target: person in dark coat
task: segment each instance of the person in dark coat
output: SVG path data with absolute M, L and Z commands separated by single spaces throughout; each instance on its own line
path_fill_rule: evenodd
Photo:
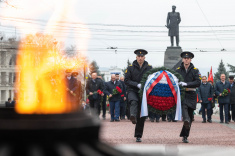
M 228 95 L 224 95 L 222 94 L 224 90 L 225 89 L 229 89 L 230 91 L 231 87 L 230 84 L 227 80 L 226 82 L 226 78 L 225 74 L 221 74 L 220 79 L 220 81 L 216 83 L 215 90 L 216 95 L 218 96 L 218 100 L 220 111 L 220 123 L 223 123 L 224 121 L 223 109 L 224 109 L 225 117 L 225 123 L 228 124 L 229 124 L 228 115 L 229 108 L 228 108 L 230 101 L 230 97 L 228 93 Z
M 235 107 L 234 102 L 232 102 L 230 101 L 234 99 L 232 98 L 235 98 L 234 93 L 232 93 L 232 89 L 234 85 L 234 76 L 229 76 L 229 81 L 231 89 L 230 98 L 229 111 L 228 115 L 229 113 L 229 123 L 232 119 L 234 122 L 234 118 L 235 114 L 234 115 L 235 111 Z M 230 110 L 231 112 L 233 114 L 230 114 Z
M 215 106 L 215 98 L 217 98 L 217 97 L 215 93 L 215 88 L 212 81 L 210 80 L 207 82 L 210 83 L 212 85 L 213 95 L 211 103 L 212 104 L 211 111 L 211 119 L 212 121 L 213 109 Z
M 207 121 L 211 123 L 212 122 L 211 117 L 211 110 L 212 106 L 211 103 L 213 99 L 213 89 L 210 83 L 207 82 L 207 77 L 205 76 L 202 77 L 202 82 L 199 88 L 198 89 L 198 93 L 199 103 L 201 103 L 202 116 L 203 120 L 202 123 L 206 123 L 206 120 L 205 109 L 207 109 L 207 119 L 208 119 Z
M 121 82 L 117 81 L 116 78 L 115 74 L 112 74 L 111 77 L 111 81 L 105 83 L 105 88 L 104 90 L 105 94 L 109 96 L 110 110 L 111 118 L 110 122 L 117 121 L 121 121 L 119 120 L 120 112 L 120 106 L 121 96 L 122 92 L 123 91 Z M 114 88 L 115 90 L 117 86 L 118 87 L 122 90 L 117 94 L 113 94 Z M 115 115 L 114 113 L 115 111 Z
M 196 87 L 199 87 L 201 83 L 201 75 L 198 69 L 194 67 L 195 66 L 191 63 L 191 59 L 194 58 L 194 54 L 190 52 L 182 52 L 181 54 L 182 62 L 181 66 L 176 69 L 176 73 L 177 72 L 182 75 L 183 79 L 184 77 L 184 82 L 179 82 L 179 85 L 185 87 L 185 96 L 183 101 L 182 102 L 182 114 L 184 123 L 183 126 L 182 130 L 180 134 L 180 137 L 183 137 L 182 141 L 185 143 L 188 143 L 188 139 L 187 139 L 189 135 L 191 126 L 193 119 L 193 114 L 197 104 L 197 98 Z
M 12 102 L 11 98 L 8 98 L 8 101 L 5 102 L 5 106 L 8 107 L 12 107 Z
M 121 95 L 120 108 L 120 119 L 123 120 L 125 119 L 126 111 L 126 86 L 124 82 L 124 77 L 121 77 L 119 80 L 119 74 L 115 74 L 116 78 L 116 80 L 120 82 L 122 85 L 123 91 Z
M 147 63 L 149 62 L 145 61 L 145 56 L 148 52 L 147 51 L 142 49 L 139 49 L 134 51 L 134 52 L 137 56 L 136 55 L 136 60 L 129 66 L 125 72 L 125 79 L 124 81 L 128 89 L 127 88 L 128 96 L 128 102 L 130 105 L 130 119 L 134 125 L 135 124 L 136 124 L 134 137 L 136 137 L 136 142 L 141 142 L 141 138 L 143 134 L 144 125 L 145 119 L 145 117 L 140 118 L 141 103 L 138 91 L 141 87 L 140 80 L 141 82 L 142 77 L 148 70 L 152 69 L 152 66 Z
M 71 106 L 72 110 L 79 109 L 77 103 L 76 105 L 77 100 L 77 96 L 78 96 L 80 95 L 76 95 L 76 91 L 78 87 L 77 82 L 77 81 L 72 75 L 72 71 L 71 69 L 67 69 L 65 72 L 66 74 L 65 81 L 64 79 L 66 86 L 66 97 L 67 101 L 65 102 L 68 102 Z
M 235 77 L 231 76 L 230 75 L 229 80 L 231 88 L 230 99 L 231 109 L 232 113 L 231 118 L 235 123 L 235 85 L 234 78 Z
M 81 105 L 82 95 L 82 87 L 81 82 L 78 77 L 78 72 L 73 72 L 72 75 L 77 81 L 77 88 L 75 92 L 76 96 L 76 103 L 79 107 Z
M 88 98 L 90 103 L 90 108 L 94 109 L 94 111 L 92 111 L 93 115 L 94 115 L 98 116 L 99 114 L 99 109 L 101 101 L 101 97 L 105 95 L 102 92 L 101 96 L 99 93 L 96 92 L 99 90 L 103 92 L 104 86 L 102 81 L 100 80 L 102 79 L 97 78 L 97 74 L 98 73 L 94 72 L 91 74 L 91 78 L 92 79 L 88 80 L 86 87 L 86 91 L 89 96 Z
M 104 92 L 103 94 L 105 95 L 101 96 L 101 106 L 99 108 L 99 116 L 101 113 L 101 107 L 102 109 L 102 117 L 104 121 L 106 118 L 106 102 L 107 96 Z M 105 82 L 102 77 L 103 76 L 96 76 L 102 81 L 103 85 L 104 86 L 105 86 Z

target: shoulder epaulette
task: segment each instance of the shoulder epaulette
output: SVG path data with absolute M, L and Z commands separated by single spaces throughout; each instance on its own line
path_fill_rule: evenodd
M 133 64 L 129 65 L 129 66 L 133 66 L 131 65 Z
M 197 70 L 196 66 L 194 69 Z
M 176 68 L 179 69 L 180 69 L 180 67 Z
M 153 66 L 149 64 L 148 64 L 148 66 Z

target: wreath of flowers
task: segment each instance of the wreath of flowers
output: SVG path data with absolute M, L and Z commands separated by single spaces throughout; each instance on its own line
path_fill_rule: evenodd
M 161 114 L 166 114 L 174 112 L 176 109 L 176 105 L 174 101 L 174 96 L 173 98 L 172 93 L 168 85 L 161 84 L 157 84 L 154 88 L 149 95 L 148 100 L 147 98 L 148 104 L 148 110 L 156 114 L 163 115 Z M 178 73 L 170 69 L 164 67 L 160 67 L 158 68 L 154 68 L 146 72 L 143 76 L 141 82 L 140 82 L 142 87 L 141 88 L 139 91 L 139 94 L 142 102 L 143 91 L 145 84 L 149 75 L 153 74 L 153 73 L 166 70 L 175 75 L 179 80 L 179 82 L 183 82 L 184 80 L 182 76 Z M 180 87 L 181 101 L 185 100 L 184 99 L 185 94 L 185 90 L 182 86 L 178 86 Z M 150 103 L 151 105 L 151 106 L 149 105 Z

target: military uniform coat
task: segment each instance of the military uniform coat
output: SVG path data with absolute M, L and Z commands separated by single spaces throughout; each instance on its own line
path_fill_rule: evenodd
M 184 77 L 184 82 L 188 83 L 187 84 L 186 88 L 195 88 L 200 86 L 201 82 L 201 76 L 198 69 L 194 67 L 194 66 L 191 62 L 189 67 L 186 72 L 183 62 L 180 67 L 177 68 L 176 72 L 177 72 L 182 75 L 183 79 Z M 186 105 L 191 108 L 195 110 L 196 108 L 197 100 L 197 96 L 196 91 L 186 91 L 184 101 L 182 101 L 182 105 Z
M 138 60 L 135 60 L 132 65 L 129 66 L 125 72 L 125 79 L 124 81 L 127 86 L 128 97 L 128 101 L 133 101 L 131 100 L 139 101 L 139 97 L 138 94 L 139 88 L 137 86 L 140 82 L 142 78 L 142 77 L 148 70 L 152 69 L 152 66 L 147 63 L 149 62 L 145 61 L 144 62 L 141 68 L 140 67 L 137 61 Z

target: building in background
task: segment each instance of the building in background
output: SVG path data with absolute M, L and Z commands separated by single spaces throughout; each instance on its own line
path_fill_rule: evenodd
M 18 70 L 16 66 L 16 56 L 18 49 L 18 42 L 10 39 L 7 41 L 2 41 L 0 47 L 0 105 L 5 105 L 5 100 L 6 102 L 8 98 L 12 98 L 13 100 L 15 93 L 14 84 L 16 79 L 16 75 Z
M 100 67 L 99 69 L 101 74 L 104 74 L 104 80 L 107 81 L 105 82 L 110 81 L 111 77 L 111 74 L 120 74 L 120 76 L 123 76 L 124 74 L 121 68 L 119 68 L 115 66 L 111 66 L 110 68 L 104 67 Z

